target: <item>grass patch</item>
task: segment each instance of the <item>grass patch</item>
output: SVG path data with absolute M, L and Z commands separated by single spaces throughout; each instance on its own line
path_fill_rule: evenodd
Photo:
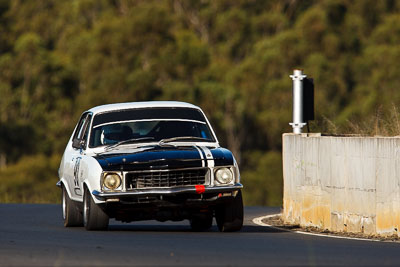
M 315 122 L 313 126 L 318 126 L 315 128 L 320 128 L 323 132 L 325 131 L 329 133 L 339 135 L 343 134 L 369 136 L 400 136 L 400 115 L 399 110 L 393 103 L 392 108 L 384 112 L 382 106 L 376 110 L 374 115 L 366 118 L 359 119 L 347 119 L 343 124 L 338 124 L 327 118 L 323 117 L 322 123 Z
M 5 203 L 60 203 L 60 189 L 55 185 L 58 180 L 58 176 L 57 173 L 61 157 L 58 155 L 47 157 L 43 155 L 34 155 L 36 156 L 25 157 L 21 158 L 16 164 L 10 165 L 0 170 L 0 202 Z

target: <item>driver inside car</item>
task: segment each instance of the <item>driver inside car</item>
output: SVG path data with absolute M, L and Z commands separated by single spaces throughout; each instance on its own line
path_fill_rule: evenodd
M 101 134 L 100 139 L 102 144 L 105 145 L 114 144 L 118 142 L 130 139 L 133 135 L 132 130 L 129 126 L 120 124 L 111 124 L 113 125 L 108 125 L 101 127 L 103 128 Z

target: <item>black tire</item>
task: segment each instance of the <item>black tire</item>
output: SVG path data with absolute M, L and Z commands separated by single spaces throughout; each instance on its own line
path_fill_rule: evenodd
M 66 227 L 72 227 L 83 226 L 82 206 L 77 202 L 70 199 L 70 198 L 66 190 L 64 184 L 62 187 L 62 214 L 65 228 Z
M 213 219 L 212 213 L 208 213 L 204 214 L 194 214 L 190 220 L 190 225 L 192 230 L 195 231 L 205 231 L 211 228 Z
M 229 232 L 238 231 L 242 228 L 243 224 L 243 202 L 241 190 L 239 190 L 236 196 L 232 201 L 221 206 L 217 208 L 215 212 L 216 220 L 218 228 L 221 232 Z
M 107 230 L 109 222 L 109 217 L 94 201 L 88 189 L 87 188 L 84 192 L 83 216 L 83 222 L 86 229 L 87 230 Z

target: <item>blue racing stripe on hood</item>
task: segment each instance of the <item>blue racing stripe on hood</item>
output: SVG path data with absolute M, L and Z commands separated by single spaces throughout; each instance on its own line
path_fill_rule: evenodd
M 223 148 L 211 148 L 210 150 L 214 159 L 215 163 L 215 166 L 222 166 L 229 165 L 233 165 L 234 161 L 232 152 L 227 149 Z
M 104 170 L 123 170 L 157 168 L 174 168 L 201 167 L 203 162 L 198 151 L 195 147 L 165 147 L 155 146 L 143 151 L 131 153 L 114 153 L 102 154 L 95 157 L 103 169 Z

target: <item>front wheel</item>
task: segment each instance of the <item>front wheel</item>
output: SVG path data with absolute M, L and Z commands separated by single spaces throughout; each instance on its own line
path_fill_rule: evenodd
M 65 228 L 66 227 L 83 226 L 82 207 L 81 205 L 71 199 L 70 198 L 64 185 L 62 187 L 62 214 Z
M 239 190 L 237 194 L 231 202 L 222 205 L 217 208 L 215 212 L 215 215 L 218 228 L 221 232 L 229 232 L 238 231 L 242 228 L 243 222 L 243 203 L 241 190 Z
M 86 229 L 87 230 L 107 230 L 109 222 L 109 217 L 94 201 L 88 189 L 86 189 L 84 193 L 84 198 L 83 219 L 84 225 Z

